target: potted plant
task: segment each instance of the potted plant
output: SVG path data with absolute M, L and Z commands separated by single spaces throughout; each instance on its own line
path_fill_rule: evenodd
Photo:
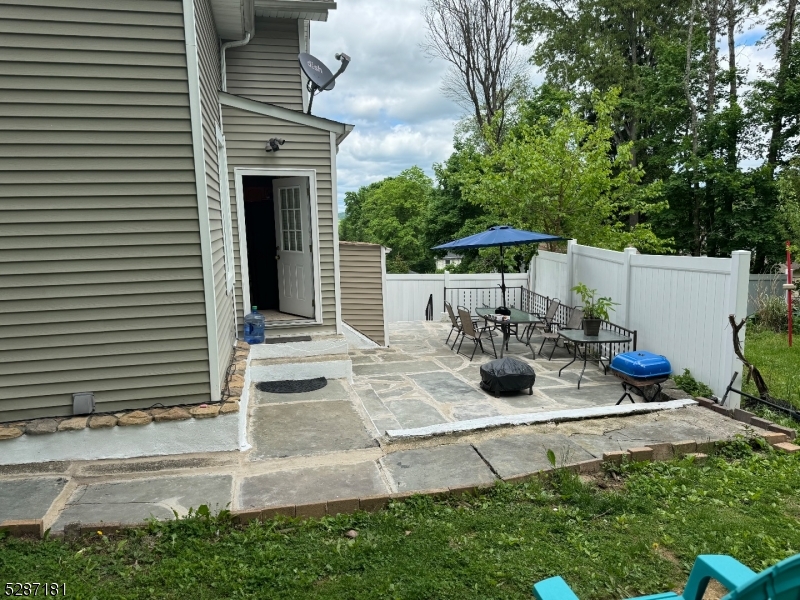
M 609 310 L 614 310 L 613 306 L 618 304 L 611 301 L 611 297 L 602 297 L 595 299 L 597 293 L 597 289 L 590 289 L 584 283 L 580 283 L 571 289 L 581 297 L 584 312 L 583 325 L 584 333 L 588 336 L 598 336 L 602 321 L 609 321 Z

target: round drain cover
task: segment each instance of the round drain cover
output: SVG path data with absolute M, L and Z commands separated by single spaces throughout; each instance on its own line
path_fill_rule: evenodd
M 256 388 L 260 391 L 270 393 L 278 393 L 285 394 L 311 392 L 323 388 L 327 385 L 327 381 L 325 377 L 317 377 L 319 378 L 296 380 L 287 380 L 260 382 L 256 384 Z

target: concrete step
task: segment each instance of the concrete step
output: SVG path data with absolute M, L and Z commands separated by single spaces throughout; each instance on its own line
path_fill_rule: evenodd
M 328 379 L 346 379 L 352 383 L 352 363 L 349 358 L 341 359 L 333 355 L 330 359 L 316 360 L 307 360 L 291 362 L 274 362 L 267 364 L 250 364 L 249 369 L 249 377 L 252 382 L 305 379 L 311 379 L 324 376 Z
M 332 355 L 348 355 L 348 344 L 344 335 L 330 335 L 307 341 L 300 341 L 281 343 L 277 342 L 253 345 L 250 349 L 250 361 L 263 361 L 292 358 L 302 358 Z

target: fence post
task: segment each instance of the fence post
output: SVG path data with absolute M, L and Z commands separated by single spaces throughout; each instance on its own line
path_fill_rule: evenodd
M 573 239 L 569 239 L 567 247 L 567 263 L 566 286 L 565 298 L 560 300 L 568 306 L 574 306 L 572 288 L 576 285 L 573 281 L 574 277 L 575 247 L 577 244 L 577 240 Z
M 537 254 L 534 254 L 531 259 L 529 264 L 528 275 L 528 289 L 531 291 L 535 291 L 536 279 L 536 266 Z
M 448 301 L 447 294 L 447 290 L 450 286 L 450 275 L 449 271 L 445 268 L 443 278 L 444 284 L 443 303 L 441 307 L 442 314 L 445 310 L 444 301 Z
M 737 321 L 746 318 L 749 281 L 749 273 L 751 252 L 742 250 L 731 253 L 731 269 L 727 307 L 725 318 L 725 330 L 723 354 L 725 358 L 724 364 L 727 371 L 723 376 L 716 393 L 724 393 L 723 386 L 727 386 L 734 372 L 739 373 L 732 386 L 741 389 L 743 367 L 733 351 L 732 333 L 727 320 L 729 314 L 734 314 Z M 741 400 L 739 394 L 731 393 L 728 397 L 728 408 L 739 408 Z M 745 347 L 746 326 L 739 332 L 743 352 Z
M 630 283 L 631 261 L 631 256 L 639 253 L 635 247 L 627 247 L 624 249 L 623 262 L 623 268 L 621 282 L 620 298 L 623 305 L 622 315 L 623 319 L 624 327 L 630 328 Z

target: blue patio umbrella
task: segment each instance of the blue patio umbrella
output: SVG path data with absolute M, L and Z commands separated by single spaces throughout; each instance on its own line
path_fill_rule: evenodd
M 516 229 L 505 225 L 491 227 L 485 231 L 450 242 L 433 247 L 434 250 L 468 249 L 475 249 L 487 247 L 500 247 L 501 263 L 500 269 L 502 282 L 500 286 L 503 294 L 503 304 L 506 304 L 506 288 L 504 279 L 503 256 L 505 247 L 533 243 L 563 241 L 567 238 L 553 235 Z

